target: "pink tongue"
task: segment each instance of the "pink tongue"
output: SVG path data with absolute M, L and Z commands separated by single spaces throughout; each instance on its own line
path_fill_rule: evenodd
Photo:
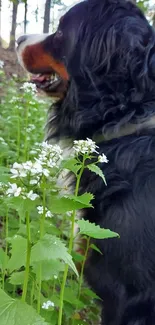
M 35 81 L 42 82 L 47 80 L 47 76 L 43 75 L 33 75 L 31 78 L 32 81 Z

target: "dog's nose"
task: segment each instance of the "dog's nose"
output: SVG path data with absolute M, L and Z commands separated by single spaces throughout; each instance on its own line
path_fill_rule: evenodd
M 16 41 L 18 46 L 22 43 L 27 40 L 28 36 L 29 35 L 24 35 L 20 36 L 17 40 L 18 41 Z

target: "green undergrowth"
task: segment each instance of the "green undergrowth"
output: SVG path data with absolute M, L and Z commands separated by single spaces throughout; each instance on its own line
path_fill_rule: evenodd
M 83 274 L 87 255 L 93 248 L 101 254 L 98 247 L 91 243 L 91 238 L 109 238 L 118 236 L 117 234 L 83 220 L 77 220 L 77 211 L 86 208 L 92 209 L 93 194 L 89 193 L 79 194 L 80 181 L 83 173 L 86 168 L 95 173 L 105 182 L 104 176 L 98 164 L 107 163 L 106 157 L 98 155 L 96 145 L 89 140 L 74 143 L 73 154 L 64 161 L 62 149 L 56 144 L 52 146 L 43 141 L 44 137 L 44 127 L 49 103 L 44 99 L 36 95 L 35 87 L 27 83 L 22 85 L 15 75 L 8 81 L 5 76 L 2 67 L 0 73 L 0 91 L 1 95 L 0 114 L 0 253 L 0 325 L 48 325 L 94 325 L 99 323 L 99 304 L 100 300 L 84 281 Z M 76 184 L 71 195 L 67 186 L 58 181 L 68 169 L 75 176 Z M 82 255 L 73 250 L 74 242 L 77 237 L 74 230 L 78 225 L 78 237 L 84 238 L 86 244 Z M 80 263 L 80 272 L 78 267 Z

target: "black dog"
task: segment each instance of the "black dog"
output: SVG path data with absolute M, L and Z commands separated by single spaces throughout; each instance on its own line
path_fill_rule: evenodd
M 85 273 L 89 284 L 103 300 L 102 325 L 155 325 L 155 319 L 155 33 L 140 10 L 133 4 L 124 0 L 89 0 L 78 4 L 61 18 L 57 31 L 53 35 L 35 36 L 23 36 L 18 39 L 18 52 L 21 63 L 30 72 L 35 74 L 41 73 L 32 78 L 37 85 L 51 95 L 59 98 L 54 107 L 54 112 L 49 119 L 49 138 L 61 138 L 84 139 L 88 137 L 93 138 L 99 146 L 100 153 L 105 153 L 110 161 L 107 165 L 102 164 L 107 183 L 107 188 L 101 179 L 88 171 L 83 175 L 81 191 L 89 191 L 95 194 L 94 209 L 85 212 L 85 218 L 103 227 L 108 228 L 119 233 L 121 239 L 100 240 L 96 243 L 104 255 L 93 251 L 89 259 Z M 51 81 L 50 75 L 56 75 L 58 79 Z

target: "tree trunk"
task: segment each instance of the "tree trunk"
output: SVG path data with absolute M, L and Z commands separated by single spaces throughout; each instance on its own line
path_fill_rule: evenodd
M 1 28 L 1 18 L 2 4 L 2 0 L 0 0 L 0 47 L 2 45 L 2 41 Z
M 24 10 L 24 34 L 26 34 L 27 20 L 27 15 L 28 5 L 27 0 L 25 0 L 24 7 L 25 7 Z
M 51 1 L 53 0 L 46 0 L 45 5 L 44 18 L 43 33 L 49 33 L 50 17 Z
M 16 2 L 13 2 L 12 18 L 12 22 L 10 36 L 10 40 L 9 49 L 14 49 L 15 45 L 15 34 L 17 22 L 17 18 L 18 4 L 19 4 L 18 1 L 14 1 Z

